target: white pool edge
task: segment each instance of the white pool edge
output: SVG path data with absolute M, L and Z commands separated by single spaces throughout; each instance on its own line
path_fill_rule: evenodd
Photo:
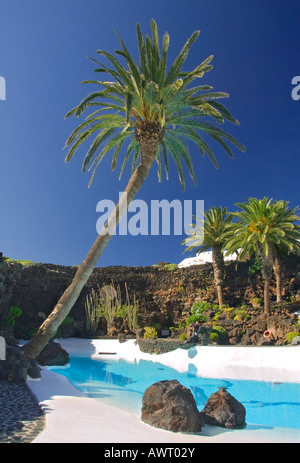
M 272 428 L 260 426 L 248 426 L 243 430 L 226 430 L 222 428 L 205 426 L 200 436 L 173 433 L 153 428 L 144 424 L 137 415 L 123 411 L 84 396 L 70 384 L 66 378 L 43 368 L 41 381 L 28 380 L 28 384 L 45 410 L 46 418 L 46 429 L 35 439 L 36 443 L 82 442 L 123 443 L 185 443 L 252 442 L 300 442 L 300 430 L 284 428 Z M 267 347 L 203 346 L 195 348 L 189 351 L 181 349 L 164 354 L 152 355 L 141 352 L 133 339 L 120 344 L 117 340 L 95 340 L 68 338 L 57 341 L 71 354 L 97 356 L 108 358 L 113 354 L 114 358 L 121 358 L 128 361 L 151 360 L 184 372 L 193 364 L 202 376 L 271 381 L 300 382 L 299 360 L 300 346 Z

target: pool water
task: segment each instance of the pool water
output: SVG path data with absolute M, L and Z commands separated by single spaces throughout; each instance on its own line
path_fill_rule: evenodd
M 141 413 L 142 397 L 146 388 L 157 381 L 176 379 L 183 385 L 189 388 L 193 393 L 199 412 L 203 409 L 210 395 L 215 392 L 221 387 L 225 387 L 230 394 L 243 404 L 246 410 L 246 424 L 275 427 L 300 428 L 300 383 L 281 383 L 244 380 L 205 378 L 196 376 L 197 370 L 195 366 L 190 364 L 188 373 L 183 373 L 159 363 L 143 360 L 132 362 L 112 358 L 106 361 L 102 358 L 76 357 L 70 356 L 70 367 L 60 368 L 51 367 L 50 369 L 67 377 L 71 384 L 87 396 L 132 412 Z

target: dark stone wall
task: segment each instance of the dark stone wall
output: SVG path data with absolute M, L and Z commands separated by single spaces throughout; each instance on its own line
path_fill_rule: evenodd
M 156 321 L 160 322 L 163 327 L 173 326 L 188 317 L 190 313 L 190 308 L 196 297 L 213 303 L 217 303 L 213 280 L 212 264 L 205 264 L 200 266 L 196 266 L 168 271 L 163 266 L 153 267 L 110 267 L 96 268 L 69 315 L 75 320 L 72 324 L 62 329 L 62 336 L 89 336 L 86 331 L 85 298 L 92 288 L 109 284 L 119 285 L 125 302 L 125 282 L 131 297 L 135 294 L 139 304 L 139 321 L 141 326 L 151 325 Z M 19 306 L 22 310 L 22 316 L 16 319 L 14 331 L 16 337 L 27 339 L 31 331 L 39 327 L 45 318 L 50 314 L 56 303 L 75 275 L 76 268 L 49 264 L 37 264 L 24 266 L 18 263 L 6 262 L 0 255 L 0 334 L 6 335 L 5 319 L 11 306 Z M 226 302 L 231 306 L 237 306 L 248 302 L 254 297 L 263 298 L 263 282 L 260 275 L 251 276 L 248 274 L 249 262 L 232 263 L 226 264 L 226 275 L 225 294 Z M 300 257 L 292 255 L 287 258 L 284 268 L 284 298 L 289 301 L 291 296 L 296 296 L 300 291 L 300 282 L 296 275 L 300 270 Z M 99 334 L 106 334 L 106 328 L 104 320 L 99 329 Z M 271 288 L 273 300 L 275 300 L 275 280 Z

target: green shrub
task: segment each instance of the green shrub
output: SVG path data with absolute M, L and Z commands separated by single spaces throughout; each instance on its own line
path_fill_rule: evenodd
M 212 333 L 210 334 L 216 333 L 218 336 L 218 343 L 222 344 L 222 343 L 226 342 L 227 338 L 227 333 L 226 329 L 220 326 L 216 325 L 214 327 L 213 325 Z
M 221 313 L 219 310 L 218 312 L 216 312 L 214 316 L 212 321 L 213 323 L 218 321 Z
M 260 271 L 261 270 L 261 266 L 260 262 L 256 259 L 254 261 L 250 266 L 248 270 L 248 274 L 250 275 L 254 275 Z
M 300 333 L 298 332 L 288 332 L 286 336 L 286 338 L 289 344 L 290 343 L 291 343 L 293 338 L 300 335 Z
M 165 269 L 170 271 L 174 270 L 178 268 L 178 265 L 176 264 L 166 264 L 164 267 Z
M 9 310 L 9 316 L 5 318 L 5 325 L 9 327 L 14 327 L 15 325 L 15 319 L 21 316 L 22 312 L 22 309 L 18 308 L 20 307 L 12 306 Z
M 4 258 L 7 262 L 11 262 L 12 263 L 16 262 L 24 266 L 30 265 L 34 265 L 34 262 L 30 260 L 15 260 L 11 258 L 4 256 Z
M 236 309 L 233 307 L 227 307 L 223 309 L 222 309 L 225 314 L 230 318 L 233 318 L 235 314 L 237 309 Z
M 250 315 L 245 310 L 241 309 L 237 309 L 236 312 L 236 316 L 235 314 L 234 320 L 241 321 L 245 321 L 249 319 L 250 317 Z
M 259 298 L 252 298 L 250 302 L 251 303 L 253 307 L 258 308 L 260 307 L 261 303 L 262 300 Z
M 179 337 L 180 340 L 182 341 L 187 340 L 187 336 L 186 333 L 182 333 Z
M 154 322 L 152 326 L 158 331 L 160 331 L 162 327 L 160 322 L 159 321 L 155 321 L 157 322 Z
M 30 265 L 34 265 L 34 262 L 30 260 L 17 260 L 17 262 L 24 266 Z
M 184 286 L 180 285 L 178 285 L 177 288 L 178 293 L 181 293 L 185 291 L 185 290 Z
M 152 326 L 153 327 L 145 327 L 144 332 L 144 339 L 154 339 L 158 337 L 158 334 L 156 329 Z
M 209 303 L 205 301 L 196 301 L 198 302 L 194 302 L 191 308 L 192 315 L 193 314 L 201 315 L 204 314 L 202 313 L 211 309 L 211 307 Z
M 30 330 L 29 330 L 26 335 L 27 338 L 31 338 L 38 332 L 38 328 L 34 328 Z
M 9 312 L 11 315 L 12 316 L 16 318 L 20 316 L 21 316 L 22 312 L 22 309 L 18 308 L 20 307 L 13 306 L 11 308 L 10 306 Z
M 211 333 L 209 338 L 211 342 L 214 342 L 219 343 L 219 337 L 218 333 L 214 332 Z
M 186 325 L 187 326 L 191 324 L 195 324 L 197 320 L 200 324 L 201 322 L 205 322 L 207 321 L 207 317 L 203 315 L 192 314 L 187 320 Z

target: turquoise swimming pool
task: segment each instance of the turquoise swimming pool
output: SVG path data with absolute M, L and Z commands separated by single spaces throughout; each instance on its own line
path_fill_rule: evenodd
M 87 396 L 129 411 L 140 413 L 142 404 L 142 397 L 146 388 L 157 381 L 176 379 L 191 390 L 195 398 L 198 409 L 202 410 L 210 395 L 215 392 L 221 387 L 225 387 L 233 396 L 243 404 L 246 409 L 246 421 L 248 425 L 295 428 L 300 429 L 300 383 L 272 382 L 267 382 L 247 380 L 204 378 L 196 375 L 197 371 L 195 366 L 190 364 L 188 373 L 182 373 L 162 364 L 144 360 L 129 362 L 123 360 L 111 358 L 105 361 L 102 357 L 96 358 L 70 356 L 70 366 L 63 368 L 57 368 L 51 367 L 51 370 L 68 378 L 72 385 L 81 391 Z

